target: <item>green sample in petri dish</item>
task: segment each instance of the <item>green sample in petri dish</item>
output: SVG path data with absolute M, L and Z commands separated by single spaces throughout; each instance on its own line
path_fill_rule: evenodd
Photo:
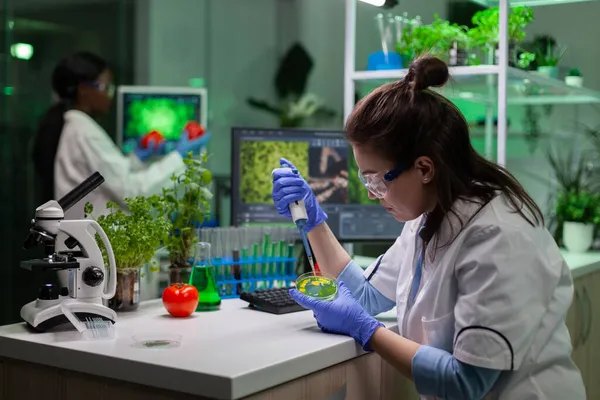
M 338 288 L 335 278 L 319 272 L 311 272 L 302 275 L 296 279 L 296 288 L 300 293 L 313 298 L 321 300 L 331 300 L 336 297 Z
M 196 245 L 196 250 L 191 276 L 190 274 L 189 284 L 194 286 L 198 291 L 199 299 L 196 311 L 210 311 L 219 310 L 221 303 L 221 299 L 216 282 L 214 267 L 212 265 L 210 255 L 210 243 L 201 242 Z

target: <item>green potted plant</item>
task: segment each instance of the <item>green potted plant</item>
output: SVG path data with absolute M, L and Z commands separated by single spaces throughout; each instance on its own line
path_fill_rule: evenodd
M 558 64 L 560 60 L 566 51 L 566 47 L 556 46 L 550 43 L 548 43 L 544 51 L 538 49 L 538 53 L 536 54 L 537 72 L 549 78 L 558 79 L 559 71 Z
M 499 7 L 493 7 L 491 8 L 479 11 L 472 17 L 473 28 L 468 31 L 468 35 L 473 43 L 479 46 L 489 55 L 494 54 L 494 63 L 498 64 L 498 56 L 497 51 L 499 39 Z M 517 65 L 517 57 L 516 53 L 518 44 L 523 41 L 526 35 L 525 29 L 529 23 L 533 20 L 534 16 L 533 10 L 529 7 L 525 6 L 520 6 L 511 8 L 508 20 L 509 54 L 509 63 L 514 66 Z
M 95 219 L 105 232 L 109 239 L 114 253 L 117 269 L 117 287 L 115 297 L 108 301 L 108 306 L 116 311 L 132 311 L 138 308 L 139 302 L 141 267 L 151 262 L 156 252 L 171 230 L 171 223 L 163 217 L 165 204 L 159 195 L 148 197 L 141 196 L 124 199 L 125 210 L 113 202 L 107 203 L 108 213 L 94 218 L 92 204 L 86 203 L 85 210 L 86 216 Z M 107 265 L 108 261 L 105 248 L 98 237 L 97 241 L 99 244 Z
M 572 190 L 567 192 L 560 192 L 557 199 L 556 210 L 556 214 L 563 220 L 563 230 L 562 239 L 566 249 L 572 252 L 584 252 L 590 249 L 593 242 L 595 228 L 600 222 L 600 196 L 587 190 L 582 190 L 578 191 Z
M 570 86 L 577 87 L 582 87 L 583 85 L 583 78 L 581 73 L 579 69 L 577 68 L 573 68 L 571 69 L 570 69 L 566 77 L 565 78 L 565 83 Z
M 470 39 L 467 33 L 467 27 L 454 24 L 442 19 L 436 14 L 432 23 L 424 25 L 418 25 L 403 30 L 401 42 L 396 43 L 396 49 L 398 53 L 402 55 L 405 60 L 411 60 L 423 54 L 428 53 L 446 61 L 452 66 L 463 65 L 467 65 L 468 61 L 468 51 L 470 48 Z
M 172 222 L 172 230 L 166 238 L 164 243 L 168 251 L 170 264 L 169 268 L 170 284 L 177 283 L 188 283 L 191 270 L 190 259 L 193 255 L 194 247 L 199 241 L 199 227 L 210 214 L 210 201 L 213 195 L 209 189 L 212 179 L 212 173 L 205 167 L 208 157 L 204 154 L 199 158 L 195 158 L 190 154 L 184 160 L 186 168 L 180 175 L 175 175 L 171 178 L 173 185 L 167 188 L 163 188 L 162 198 L 165 206 L 165 214 Z
M 595 180 L 594 171 L 591 167 L 590 156 L 588 153 L 576 154 L 572 146 L 566 145 L 560 146 L 560 150 L 553 149 L 554 145 L 548 149 L 546 156 L 553 173 L 555 182 L 558 186 L 556 191 L 551 200 L 554 204 L 554 211 L 550 224 L 554 226 L 554 238 L 559 245 L 565 245 L 564 238 L 568 235 L 564 234 L 565 222 L 581 222 L 586 220 L 588 214 L 584 213 L 585 218 L 575 218 L 576 212 L 574 211 L 576 207 L 582 208 L 580 204 L 586 204 L 588 194 L 597 193 L 594 184 Z

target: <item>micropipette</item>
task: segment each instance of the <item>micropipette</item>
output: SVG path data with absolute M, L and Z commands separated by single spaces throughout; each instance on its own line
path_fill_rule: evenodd
M 294 222 L 300 233 L 307 257 L 310 266 L 313 272 L 315 272 L 315 265 L 314 260 L 310 246 L 307 237 L 305 229 L 306 224 L 308 220 L 308 217 L 305 205 L 303 200 L 299 200 L 289 204 L 289 207 L 293 222 Z M 287 169 L 295 174 L 299 174 L 297 170 L 292 168 L 285 163 L 281 163 L 280 168 Z M 317 266 L 317 272 L 318 270 L 318 264 Z

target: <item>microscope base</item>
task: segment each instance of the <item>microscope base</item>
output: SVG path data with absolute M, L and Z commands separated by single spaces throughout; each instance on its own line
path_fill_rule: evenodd
M 58 326 L 71 323 L 63 313 L 61 309 L 61 304 L 67 304 L 72 313 L 76 315 L 82 322 L 87 318 L 99 318 L 110 321 L 114 324 L 116 321 L 117 315 L 115 311 L 101 304 L 78 301 L 69 297 L 62 297 L 57 300 L 36 300 L 29 303 L 22 307 L 21 312 L 21 316 L 25 322 L 35 330 L 39 332 L 44 332 L 52 329 Z

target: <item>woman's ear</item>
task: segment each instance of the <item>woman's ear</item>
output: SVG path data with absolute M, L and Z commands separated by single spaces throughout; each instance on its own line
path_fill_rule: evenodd
M 432 181 L 435 175 L 435 166 L 432 160 L 429 157 L 423 156 L 418 158 L 415 162 L 415 168 L 420 174 L 422 183 L 426 184 Z

